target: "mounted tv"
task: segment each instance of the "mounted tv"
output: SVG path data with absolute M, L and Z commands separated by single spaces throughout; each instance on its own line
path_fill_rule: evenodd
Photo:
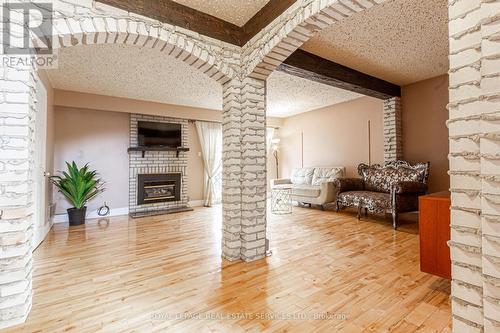
M 138 145 L 141 147 L 154 147 L 177 148 L 182 147 L 181 124 L 138 121 Z

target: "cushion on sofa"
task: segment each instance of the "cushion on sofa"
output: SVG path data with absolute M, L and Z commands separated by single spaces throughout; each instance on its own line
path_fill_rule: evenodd
M 320 196 L 321 192 L 321 190 L 319 186 L 298 185 L 294 185 L 293 188 L 293 195 L 298 196 L 315 198 Z
M 343 192 L 338 195 L 338 201 L 340 205 L 345 206 L 360 206 L 366 208 L 372 211 L 389 209 L 391 206 L 391 198 L 389 193 L 376 192 L 368 191 L 349 191 L 347 192 Z
M 315 168 L 314 171 L 312 181 L 312 185 L 315 186 L 319 186 L 321 183 L 326 182 L 333 181 L 337 178 L 343 177 L 344 175 L 344 168 L 340 167 L 324 167 L 322 168 Z
M 314 168 L 296 168 L 298 169 L 293 169 L 291 177 L 290 177 L 293 184 L 296 185 L 311 185 L 312 180 L 314 171 Z

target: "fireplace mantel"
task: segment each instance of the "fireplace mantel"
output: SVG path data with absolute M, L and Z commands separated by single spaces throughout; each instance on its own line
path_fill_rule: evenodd
M 135 152 L 139 151 L 142 152 L 142 156 L 144 159 L 145 155 L 145 151 L 172 151 L 176 152 L 176 156 L 178 159 L 179 155 L 179 152 L 186 152 L 190 150 L 189 148 L 179 147 L 175 148 L 167 147 L 129 147 L 127 151 L 130 153 L 131 152 Z

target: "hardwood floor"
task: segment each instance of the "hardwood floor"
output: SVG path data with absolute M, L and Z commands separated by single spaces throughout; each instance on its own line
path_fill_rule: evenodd
M 108 223 L 91 220 L 86 225 L 69 229 L 66 224 L 57 224 L 34 254 L 33 286 L 34 290 L 33 308 L 27 322 L 5 332 L 133 332 L 346 332 L 451 332 L 449 281 L 420 272 L 417 224 L 404 225 L 394 232 L 389 221 L 374 219 L 357 221 L 354 214 L 298 208 L 289 216 L 270 216 L 269 231 L 273 256 L 251 263 L 221 261 L 220 255 L 221 208 L 199 208 L 192 212 L 132 220 L 127 217 L 112 217 Z

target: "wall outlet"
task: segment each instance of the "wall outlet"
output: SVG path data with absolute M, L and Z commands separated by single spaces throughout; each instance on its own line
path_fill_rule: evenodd
M 50 218 L 54 217 L 56 209 L 56 204 L 54 203 L 49 203 L 48 206 L 48 210 L 49 218 Z

